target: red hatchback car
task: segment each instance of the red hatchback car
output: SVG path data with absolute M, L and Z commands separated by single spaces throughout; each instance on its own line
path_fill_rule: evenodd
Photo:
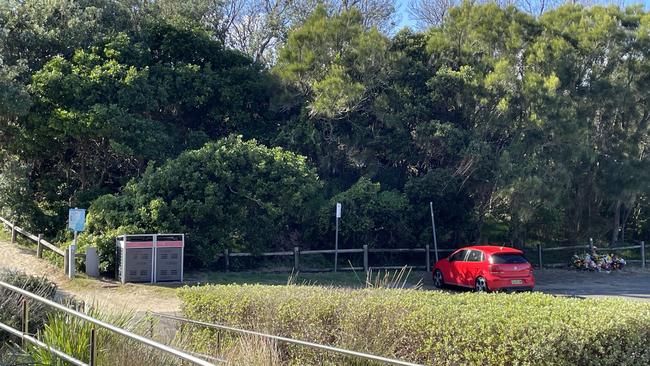
M 533 290 L 535 283 L 532 266 L 524 257 L 522 251 L 513 248 L 496 246 L 471 246 L 458 249 L 447 258 L 439 260 L 435 265 L 432 273 L 435 286 L 441 288 L 447 285 L 452 285 L 473 288 L 477 291 L 512 290 Z

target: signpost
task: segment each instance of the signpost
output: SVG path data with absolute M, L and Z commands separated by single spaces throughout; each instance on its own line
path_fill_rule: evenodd
M 439 260 L 438 253 L 437 243 L 436 232 L 435 222 L 434 217 L 433 204 L 434 203 L 430 202 L 430 208 L 432 224 L 432 228 L 434 244 L 435 258 L 436 262 Z
M 334 268 L 334 272 L 337 272 L 338 266 L 338 244 L 339 224 L 339 220 L 341 217 L 341 212 L 342 208 L 341 203 L 337 203 L 336 206 L 336 226 L 335 247 L 335 251 Z
M 75 274 L 75 258 L 77 243 L 77 236 L 79 231 L 84 231 L 85 226 L 85 222 L 86 210 L 74 208 L 75 209 L 69 209 L 69 213 L 68 228 L 74 232 L 74 236 L 73 243 L 68 249 L 68 265 L 66 269 L 66 272 L 69 278 L 73 278 Z

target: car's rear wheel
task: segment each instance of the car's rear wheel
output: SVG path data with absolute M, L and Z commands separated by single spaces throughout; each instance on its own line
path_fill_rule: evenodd
M 476 292 L 488 292 L 489 290 L 487 283 L 487 280 L 483 277 L 478 277 L 475 282 L 475 286 L 474 288 Z
M 434 273 L 433 278 L 434 285 L 438 288 L 443 288 L 444 286 L 444 280 L 442 272 L 440 270 L 436 270 Z

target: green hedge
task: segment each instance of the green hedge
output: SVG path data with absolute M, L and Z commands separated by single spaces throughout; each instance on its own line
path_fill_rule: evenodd
M 0 280 L 48 299 L 53 300 L 57 292 L 57 285 L 44 277 L 31 276 L 19 271 L 2 269 L 0 272 Z M 5 288 L 0 288 L 0 322 L 17 329 L 21 329 L 22 321 L 22 303 L 24 296 Z M 30 330 L 35 331 L 42 328 L 48 315 L 52 310 L 52 308 L 40 303 L 31 300 L 29 304 L 30 310 Z M 7 332 L 0 330 L 0 346 L 12 338 Z M 3 355 L 0 354 L 0 361 Z
M 186 287 L 179 290 L 184 315 L 189 318 L 270 332 L 284 336 L 334 345 L 345 348 L 431 365 L 629 365 L 650 364 L 650 304 L 616 299 L 590 299 L 560 298 L 537 293 L 513 294 L 484 294 L 466 293 L 453 295 L 430 291 L 374 289 L 354 290 L 302 286 L 218 285 L 216 286 Z M 293 364 L 320 364 L 321 360 L 315 353 L 303 348 L 283 347 L 283 358 Z M 195 347 L 199 341 L 206 347 L 214 343 L 214 333 L 196 331 Z M 329 357 L 326 363 L 339 365 L 342 361 Z

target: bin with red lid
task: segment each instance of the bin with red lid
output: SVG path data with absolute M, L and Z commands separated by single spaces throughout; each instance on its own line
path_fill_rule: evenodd
M 154 283 L 159 282 L 183 282 L 184 248 L 184 234 L 126 234 L 116 237 L 116 277 L 121 283 L 134 282 Z

